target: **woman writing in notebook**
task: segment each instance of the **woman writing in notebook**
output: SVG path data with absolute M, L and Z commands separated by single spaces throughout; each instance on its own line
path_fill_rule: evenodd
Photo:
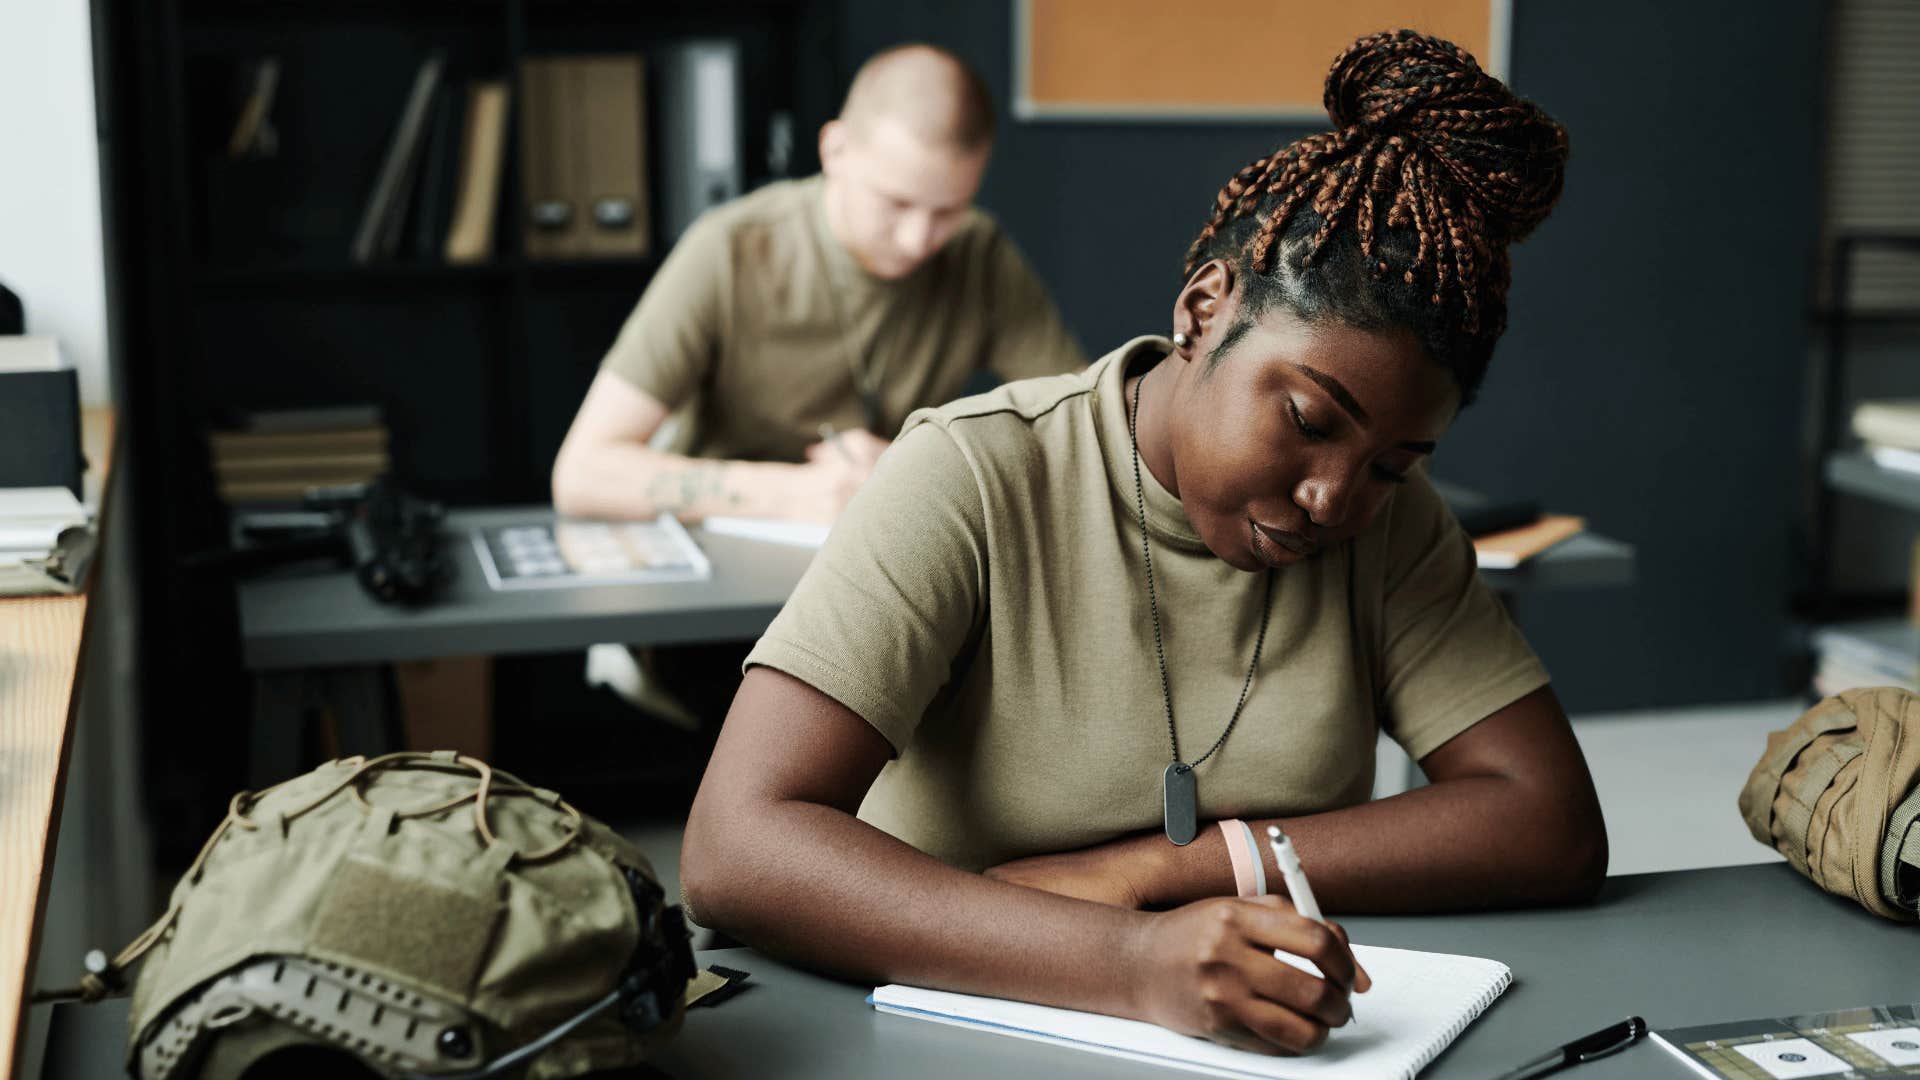
M 1402 30 L 1361 39 L 1333 63 L 1325 96 L 1335 126 L 1253 162 L 1229 180 L 1187 256 L 1169 338 L 1137 338 L 1080 374 L 1024 381 L 917 416 L 876 470 L 751 658 L 687 826 L 681 875 L 694 917 L 772 952 L 853 978 L 946 988 L 1129 1016 L 1266 1052 L 1305 1050 L 1349 1018 L 1348 993 L 1368 986 L 1339 934 L 1274 897 L 1251 898 L 1261 876 L 1279 890 L 1264 827 L 1284 827 L 1328 911 L 1406 911 L 1562 902 L 1591 897 L 1604 875 L 1607 845 L 1590 777 L 1542 667 L 1477 575 L 1472 548 L 1425 478 L 1423 463 L 1478 387 L 1505 321 L 1509 247 L 1545 219 L 1559 192 L 1568 143 L 1561 127 L 1444 41 Z M 1430 786 L 1370 802 L 1376 731 L 1385 730 L 1421 763 Z M 1315 960 L 1325 980 L 1273 960 L 1276 947 Z

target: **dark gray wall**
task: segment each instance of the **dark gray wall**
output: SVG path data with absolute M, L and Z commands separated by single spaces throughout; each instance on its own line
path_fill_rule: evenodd
M 1807 336 L 1804 308 L 1817 215 L 1816 186 L 1824 4 L 1666 3 L 1515 3 L 1511 82 L 1567 126 L 1574 150 L 1565 195 L 1554 215 L 1515 255 L 1512 317 L 1481 401 L 1456 424 L 1434 465 L 1439 475 L 1498 494 L 1531 495 L 1640 546 L 1640 583 L 1628 590 L 1529 598 L 1519 616 L 1570 709 L 1586 710 L 1764 697 L 1782 692 L 1799 412 Z M 950 47 L 980 68 L 1002 104 L 1004 130 L 981 196 L 1028 253 L 1086 347 L 1097 356 L 1134 334 L 1167 327 L 1180 257 L 1227 175 L 1307 128 L 1179 123 L 1016 123 L 1005 113 L 1012 86 L 1012 5 L 842 0 L 843 69 L 888 44 L 917 38 Z M 1205 48 L 1204 41 L 1175 41 L 1168 48 Z

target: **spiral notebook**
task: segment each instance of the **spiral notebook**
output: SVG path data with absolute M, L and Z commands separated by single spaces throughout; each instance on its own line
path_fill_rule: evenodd
M 878 987 L 867 1000 L 879 1011 L 966 1027 L 1217 1076 L 1274 1080 L 1412 1078 L 1435 1058 L 1512 983 L 1512 972 L 1504 963 L 1480 958 L 1358 945 L 1352 951 L 1374 980 L 1373 989 L 1352 999 L 1357 1021 L 1331 1033 L 1328 1041 L 1310 1055 L 1272 1058 L 1175 1033 L 1148 1023 L 1012 1001 L 896 985 Z

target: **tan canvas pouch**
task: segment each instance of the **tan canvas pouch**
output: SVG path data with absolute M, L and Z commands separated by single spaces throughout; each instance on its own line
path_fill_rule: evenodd
M 1827 891 L 1844 896 L 1889 919 L 1913 922 L 1920 902 L 1920 695 L 1896 687 L 1851 690 L 1822 701 L 1784 730 L 1769 734 L 1767 749 L 1738 798 L 1742 816 L 1754 838 L 1780 851 L 1792 866 Z

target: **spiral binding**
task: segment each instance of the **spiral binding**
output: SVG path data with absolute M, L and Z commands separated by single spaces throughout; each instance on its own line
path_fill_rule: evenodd
M 1481 1015 L 1485 1012 L 1502 993 L 1512 985 L 1513 975 L 1511 969 L 1503 969 L 1498 975 L 1469 1006 L 1461 1017 L 1432 1042 L 1425 1047 L 1411 1069 L 1403 1074 L 1400 1080 L 1415 1080 L 1419 1072 L 1428 1066 Z

